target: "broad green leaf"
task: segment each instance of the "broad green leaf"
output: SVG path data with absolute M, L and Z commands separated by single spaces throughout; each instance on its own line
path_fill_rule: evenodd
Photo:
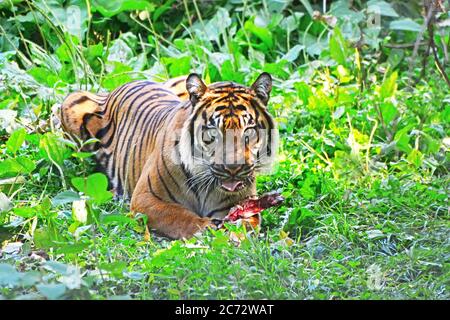
M 100 173 L 95 173 L 86 178 L 82 178 L 76 177 L 71 180 L 76 189 L 83 193 L 87 195 L 97 203 L 99 204 L 104 203 L 108 201 L 112 198 L 112 192 L 107 191 L 108 185 L 108 179 L 104 174 Z
M 396 11 L 392 8 L 391 4 L 388 3 L 384 1 L 374 0 L 372 0 L 367 3 L 367 11 L 370 13 L 378 14 L 382 16 L 397 17 L 399 16 Z
M 41 248 L 46 249 L 53 247 L 55 247 L 55 244 L 53 240 L 53 236 L 51 234 L 48 230 L 49 229 L 40 228 L 35 230 L 33 238 L 34 243 L 37 248 Z
M 63 28 L 71 35 L 83 37 L 87 29 L 88 15 L 86 2 L 77 0 L 62 1 L 42 0 L 34 1 L 35 5 L 45 12 L 54 24 Z
M 136 224 L 136 221 L 133 219 L 122 214 L 103 214 L 105 215 L 101 215 L 101 221 L 103 224 L 116 223 L 120 225 L 126 224 L 128 223 L 132 224 Z
M 69 267 L 69 266 L 63 263 L 55 261 L 49 260 L 51 261 L 47 261 L 44 266 L 46 269 L 58 274 L 63 275 L 67 275 L 67 274 Z
M 109 72 L 107 76 L 103 79 L 102 84 L 103 87 L 108 90 L 112 90 L 123 84 L 130 82 L 134 79 L 131 75 L 132 70 L 133 71 L 132 67 L 117 61 L 112 61 L 108 63 L 114 67 L 113 71 Z
M 160 16 L 170 9 L 172 9 L 172 4 L 177 0 L 167 0 L 162 4 L 157 6 L 153 13 L 152 18 L 154 22 L 156 22 Z M 147 11 L 151 11 L 152 10 L 147 9 Z
M 169 73 L 171 77 L 175 77 L 187 74 L 190 72 L 191 67 L 191 63 L 192 57 L 188 56 L 184 56 L 186 57 L 174 58 L 162 58 L 162 62 L 168 65 L 169 67 Z
M 77 254 L 88 248 L 90 244 L 88 243 L 84 243 L 78 242 L 80 243 L 70 243 L 72 244 L 63 245 L 57 248 L 56 252 L 59 254 Z
M 114 67 L 113 62 L 117 62 L 128 65 L 128 62 L 134 57 L 133 48 L 129 46 L 134 44 L 134 39 L 124 36 L 115 40 L 114 40 L 112 44 L 108 50 L 107 62 L 110 73 Z
M 24 287 L 29 287 L 34 285 L 40 281 L 41 279 L 41 274 L 39 271 L 33 270 L 31 271 L 29 271 L 22 274 L 20 281 L 20 285 Z
M 18 216 L 25 218 L 30 218 L 36 216 L 39 210 L 40 210 L 39 206 L 34 206 L 36 207 L 21 207 L 15 208 L 13 209 L 13 213 Z
M 26 135 L 26 131 L 24 127 L 13 132 L 7 141 L 6 144 L 7 151 L 13 154 L 15 154 L 19 149 L 25 140 Z
M 297 218 L 296 222 L 299 226 L 300 225 L 305 222 L 306 222 L 306 220 L 313 218 L 318 215 L 315 212 L 307 208 L 301 208 L 301 213 L 299 217 Z
M 224 8 L 219 7 L 216 13 L 203 27 L 198 29 L 206 33 L 207 40 L 211 40 L 215 41 L 219 43 L 221 35 L 225 33 L 227 28 L 231 25 L 232 21 L 229 15 L 229 11 Z
M 311 18 L 312 16 L 313 18 L 313 9 L 309 1 L 310 0 L 300 0 L 300 1 L 307 11 Z
M 392 21 L 388 27 L 392 30 L 400 30 L 405 31 L 420 32 L 422 28 L 419 24 L 408 18 L 409 19 L 403 19 Z
M 419 150 L 413 149 L 408 155 L 407 160 L 417 169 L 422 165 L 424 156 L 423 155 Z
M 389 98 L 393 97 L 397 88 L 397 86 L 396 82 L 398 77 L 398 73 L 395 71 L 396 72 L 392 72 L 390 76 L 386 78 L 381 86 L 380 91 L 380 96 L 381 100 L 384 100 L 385 98 Z
M 0 264 L 0 286 L 17 286 L 19 283 L 21 276 L 19 272 L 12 266 L 8 264 L 4 263 Z
M 273 47 L 273 38 L 272 34 L 267 28 L 258 26 L 256 25 L 255 24 L 253 20 L 247 20 L 244 25 L 244 28 L 251 33 L 261 40 L 264 45 L 264 47 L 260 49 L 265 52 Z
M 92 0 L 92 8 L 93 12 L 100 12 L 103 16 L 107 17 L 111 17 L 125 11 L 146 10 L 150 12 L 154 11 L 156 5 L 146 0 L 119 0 L 115 1 L 105 0 Z
M 221 76 L 223 81 L 229 81 L 242 82 L 244 79 L 244 75 L 239 72 L 237 72 L 234 70 L 232 62 L 229 60 L 225 60 L 227 61 L 224 61 L 221 67 Z
M 60 81 L 59 76 L 54 73 L 46 68 L 38 67 L 33 67 L 26 72 L 31 75 L 36 81 L 48 87 L 52 87 L 54 86 L 56 82 Z
M 332 35 L 329 42 L 330 54 L 331 56 L 337 63 L 345 66 L 349 50 L 346 42 L 339 28 L 335 27 Z
M 107 271 L 116 276 L 122 276 L 123 271 L 126 269 L 127 265 L 128 264 L 124 261 L 117 261 L 109 263 L 104 263 L 100 264 L 100 268 L 103 270 Z
M 411 130 L 411 126 L 408 126 L 398 131 L 397 132 L 394 138 L 394 140 L 396 143 L 396 145 L 399 150 L 409 154 L 411 152 L 412 148 L 409 143 L 410 139 L 409 132 Z
M 52 200 L 52 204 L 55 206 L 61 205 L 63 204 L 70 203 L 75 201 L 80 200 L 80 198 L 79 194 L 73 191 L 63 191 L 55 196 Z
M 79 239 L 81 235 L 85 233 L 92 228 L 92 225 L 88 224 L 90 225 L 86 225 L 77 227 L 73 233 L 75 239 Z
M 398 113 L 398 111 L 397 109 L 392 102 L 384 102 L 380 104 L 380 109 L 383 119 L 383 121 L 387 124 L 389 124 L 394 120 Z
M 37 284 L 36 287 L 40 293 L 48 299 L 53 300 L 60 298 L 66 291 L 66 288 L 64 284 Z
M 34 161 L 30 159 L 25 156 L 20 156 L 15 158 L 6 159 L 0 162 L 0 177 L 11 176 L 15 176 L 18 174 L 23 174 L 30 173 L 37 167 Z
M 309 85 L 304 82 L 296 82 L 295 84 L 294 82 L 294 86 L 297 91 L 297 94 L 300 99 L 303 103 L 303 105 L 307 105 L 309 100 L 309 97 L 313 94 L 311 89 Z
M 334 1 L 330 1 L 331 4 L 329 13 L 336 17 L 339 17 L 344 18 L 345 16 L 345 21 L 348 21 L 350 25 L 356 26 L 359 23 L 364 20 L 366 16 L 363 11 L 358 11 L 352 10 L 354 9 L 350 7 L 351 3 L 349 0 L 338 0 Z
M 275 76 L 283 79 L 287 79 L 290 75 L 290 73 L 288 67 L 289 63 L 285 60 L 281 60 L 275 63 L 266 63 L 264 66 L 263 71 L 267 72 Z
M 66 146 L 64 142 L 60 140 L 57 136 L 50 132 L 42 136 L 39 143 L 40 152 L 42 156 L 48 160 L 57 164 L 61 166 L 63 163 L 63 161 L 69 157 L 71 153 L 69 149 Z

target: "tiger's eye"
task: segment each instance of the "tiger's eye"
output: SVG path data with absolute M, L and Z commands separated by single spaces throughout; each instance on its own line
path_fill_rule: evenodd
M 245 130 L 244 135 L 250 138 L 251 138 L 255 137 L 257 133 L 255 128 L 254 127 L 250 127 Z
M 209 128 L 203 131 L 202 139 L 204 143 L 209 144 L 215 141 L 216 137 L 218 136 L 218 132 L 216 128 Z
M 255 128 L 253 127 L 249 127 L 251 128 L 247 128 L 244 132 L 244 139 L 246 144 L 247 144 L 251 141 L 257 136 L 257 132 Z

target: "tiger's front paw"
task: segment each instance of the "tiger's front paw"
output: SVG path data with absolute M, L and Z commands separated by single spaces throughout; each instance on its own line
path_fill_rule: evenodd
M 215 230 L 217 229 L 217 223 L 215 219 L 205 218 L 199 218 L 199 219 L 195 221 L 188 225 L 184 226 L 179 232 L 178 238 L 182 238 L 187 239 L 192 238 L 194 235 L 199 234 L 206 230 L 206 229 L 211 228 Z

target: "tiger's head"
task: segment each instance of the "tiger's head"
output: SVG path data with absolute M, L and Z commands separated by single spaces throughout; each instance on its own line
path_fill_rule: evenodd
M 192 106 L 192 111 L 181 132 L 180 144 L 180 161 L 204 189 L 217 188 L 221 191 L 227 193 L 245 192 L 254 182 L 256 173 L 262 172 L 270 167 L 276 152 L 275 148 L 278 138 L 274 120 L 267 110 L 268 103 L 272 86 L 272 79 L 269 73 L 262 73 L 250 87 L 245 86 L 232 82 L 217 82 L 207 86 L 197 74 L 190 74 L 186 80 L 186 89 L 189 95 Z

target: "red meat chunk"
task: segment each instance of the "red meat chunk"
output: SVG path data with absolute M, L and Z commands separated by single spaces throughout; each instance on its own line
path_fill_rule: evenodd
M 280 205 L 284 201 L 284 197 L 279 193 L 274 191 L 261 195 L 263 196 L 257 197 L 257 196 L 249 198 L 245 200 L 239 204 L 231 208 L 228 215 L 224 219 L 223 221 L 232 222 L 236 221 L 240 219 L 247 219 L 261 212 L 262 210 Z

